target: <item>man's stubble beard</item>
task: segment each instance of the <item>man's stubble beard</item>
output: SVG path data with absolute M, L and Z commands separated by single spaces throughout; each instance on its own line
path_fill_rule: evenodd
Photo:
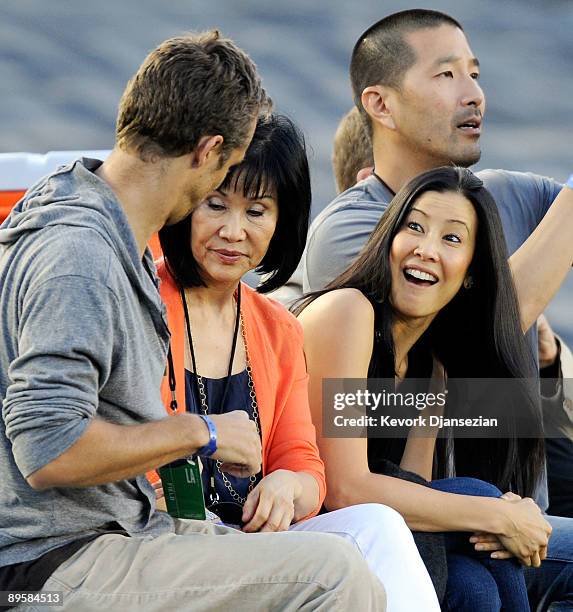
M 478 141 L 471 150 L 466 149 L 459 150 L 459 143 L 457 142 L 457 138 L 452 138 L 446 146 L 443 156 L 436 156 L 436 162 L 435 167 L 446 165 L 452 165 L 469 168 L 480 160 L 481 156 L 481 148 Z
M 460 166 L 465 168 L 469 168 L 479 162 L 481 155 L 481 148 L 478 148 L 478 150 L 470 156 L 465 156 L 459 159 L 452 159 L 451 163 L 455 165 Z

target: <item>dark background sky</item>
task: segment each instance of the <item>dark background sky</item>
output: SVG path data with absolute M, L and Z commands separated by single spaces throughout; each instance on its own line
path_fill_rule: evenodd
M 419 6 L 446 11 L 461 21 L 482 66 L 482 84 L 487 96 L 485 134 L 482 138 L 483 156 L 479 166 L 533 171 L 563 180 L 573 171 L 573 2 L 564 0 L 526 1 L 497 0 L 420 2 L 414 5 L 404 1 L 296 0 L 268 1 L 256 0 L 0 0 L 0 152 L 112 148 L 115 113 L 125 83 L 148 52 L 162 40 L 185 31 L 216 27 L 232 38 L 253 57 L 279 110 L 292 116 L 305 131 L 311 151 L 315 214 L 335 195 L 330 163 L 331 141 L 339 119 L 351 105 L 347 68 L 351 49 L 358 35 L 376 20 L 397 10 Z M 573 344 L 573 273 L 548 311 L 552 322 Z

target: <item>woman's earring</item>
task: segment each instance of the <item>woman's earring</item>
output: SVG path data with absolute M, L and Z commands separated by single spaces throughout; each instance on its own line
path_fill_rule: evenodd
M 466 290 L 471 288 L 473 286 L 474 282 L 472 276 L 468 275 L 469 276 L 466 276 L 463 282 L 463 286 Z

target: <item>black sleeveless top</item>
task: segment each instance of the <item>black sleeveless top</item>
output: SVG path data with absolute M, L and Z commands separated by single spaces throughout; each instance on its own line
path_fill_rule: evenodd
M 370 302 L 375 313 L 373 349 L 369 365 L 368 378 L 385 378 L 393 385 L 395 373 L 393 361 L 394 357 L 384 339 L 390 337 L 391 331 L 389 324 L 385 329 L 384 316 L 389 317 L 389 313 L 385 313 L 384 305 L 373 300 L 371 296 L 365 295 Z M 384 462 L 389 461 L 399 466 L 405 447 L 406 437 L 386 438 L 369 436 L 367 443 L 369 470 L 375 473 L 385 473 Z M 432 353 L 426 345 L 425 339 L 421 339 L 410 351 L 406 379 L 419 378 L 427 379 L 431 377 L 433 362 Z M 393 387 L 387 391 L 395 391 Z
M 381 438 L 368 435 L 367 443 L 368 464 L 371 472 L 406 480 L 424 486 L 431 486 L 426 480 L 417 474 L 406 471 L 399 467 L 405 449 L 406 437 Z M 444 533 L 413 532 L 413 537 L 421 557 L 428 571 L 440 602 L 444 599 L 447 580 L 447 563 Z M 393 357 L 389 347 L 384 341 L 391 333 L 390 326 L 384 327 L 384 306 L 367 296 L 375 311 L 375 334 L 372 354 L 369 365 L 368 378 L 386 378 L 393 385 L 395 375 Z M 431 378 L 433 362 L 432 354 L 423 338 L 410 351 L 408 355 L 408 370 L 405 378 Z

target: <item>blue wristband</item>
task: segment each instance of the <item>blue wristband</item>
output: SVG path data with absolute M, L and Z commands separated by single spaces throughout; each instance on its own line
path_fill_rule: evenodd
M 565 184 L 567 186 L 572 189 L 573 189 L 573 174 L 571 174 Z
M 200 414 L 198 416 L 203 419 L 203 420 L 207 426 L 209 433 L 209 442 L 198 450 L 196 453 L 199 456 L 208 457 L 214 454 L 217 450 L 217 434 L 215 425 L 210 417 L 206 415 Z

